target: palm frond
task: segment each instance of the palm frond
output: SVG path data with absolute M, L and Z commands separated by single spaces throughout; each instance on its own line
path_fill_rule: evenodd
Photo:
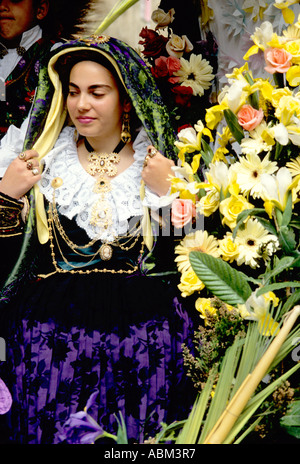
M 115 4 L 115 5 L 106 16 L 95 31 L 95 34 L 98 35 L 102 33 L 120 16 L 128 9 L 135 4 L 139 0 L 120 0 L 120 1 Z
M 242 339 L 237 339 L 226 352 L 222 362 L 216 387 L 212 396 L 212 386 L 216 380 L 216 371 L 212 372 L 204 389 L 199 396 L 176 442 L 181 443 L 218 444 L 233 443 L 239 433 L 243 432 L 242 436 L 237 438 L 238 442 L 251 431 L 254 425 L 259 422 L 259 418 L 255 418 L 254 424 L 250 424 L 245 432 L 244 429 L 262 403 L 282 382 L 288 378 L 300 367 L 299 363 L 259 392 L 255 393 L 261 381 L 293 348 L 292 338 L 300 336 L 300 328 L 292 329 L 300 313 L 300 306 L 296 306 L 284 320 L 281 328 L 275 337 L 266 338 L 259 330 L 257 323 L 249 324 L 246 337 Z

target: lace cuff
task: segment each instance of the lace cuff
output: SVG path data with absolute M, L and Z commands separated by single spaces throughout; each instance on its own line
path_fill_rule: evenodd
M 23 223 L 21 215 L 24 205 L 23 201 L 19 201 L 4 194 L 0 192 L 0 237 L 5 237 L 14 236 L 22 234 L 23 228 Z
M 156 211 L 167 206 L 171 206 L 171 205 L 173 201 L 178 195 L 178 193 L 172 194 L 171 196 L 170 192 L 170 188 L 169 191 L 166 195 L 160 196 L 154 193 L 146 186 L 145 189 L 145 198 L 143 201 L 143 205 L 149 207 L 151 210 Z

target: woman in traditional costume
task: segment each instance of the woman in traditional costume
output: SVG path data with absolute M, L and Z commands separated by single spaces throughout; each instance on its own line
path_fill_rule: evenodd
M 58 443 L 65 439 L 64 425 L 71 415 L 83 409 L 92 394 L 95 403 L 89 412 L 105 431 L 116 434 L 120 412 L 125 421 L 129 442 L 142 442 L 156 434 L 162 422 L 167 423 L 186 418 L 193 401 L 193 392 L 184 369 L 181 344 L 192 339 L 193 323 L 177 292 L 177 275 L 174 267 L 173 240 L 166 231 L 167 216 L 155 224 L 152 212 L 158 217 L 162 207 L 168 205 L 169 174 L 173 165 L 174 135 L 166 110 L 151 74 L 137 53 L 121 41 L 103 36 L 67 42 L 55 51 L 41 78 L 30 119 L 19 129 L 12 126 L 2 141 L 0 153 L 0 217 L 2 290 L 0 308 L 0 336 L 6 340 L 7 360 L 1 365 L 0 376 L 11 391 L 13 402 L 11 410 L 6 416 L 10 425 L 10 440 L 15 443 Z

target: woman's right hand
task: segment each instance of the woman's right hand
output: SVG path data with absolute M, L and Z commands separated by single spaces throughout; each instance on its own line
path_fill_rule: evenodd
M 0 191 L 5 194 L 18 200 L 22 197 L 41 179 L 40 168 L 38 158 L 38 153 L 34 150 L 26 150 L 10 163 L 0 183 Z

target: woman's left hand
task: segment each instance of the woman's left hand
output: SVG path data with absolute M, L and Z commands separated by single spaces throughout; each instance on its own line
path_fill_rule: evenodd
M 144 166 L 142 172 L 142 178 L 147 186 L 155 193 L 160 196 L 166 195 L 169 189 L 170 185 L 170 180 L 168 179 L 170 175 L 173 175 L 173 172 L 171 168 L 175 165 L 173 161 L 165 157 L 152 146 L 149 146 L 147 150 L 147 154 L 145 158 Z

